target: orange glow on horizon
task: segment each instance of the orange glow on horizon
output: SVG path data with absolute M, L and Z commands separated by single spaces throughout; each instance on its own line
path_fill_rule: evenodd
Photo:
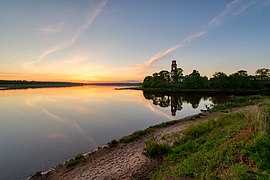
M 88 83 L 94 82 L 99 83 L 106 82 L 110 83 L 111 82 L 142 82 L 144 77 L 129 78 L 128 76 L 116 77 L 93 76 L 80 76 L 74 75 L 54 74 L 50 74 L 52 75 L 46 74 L 15 74 L 4 73 L 0 74 L 0 80 L 17 80 L 36 81 L 50 81 L 69 82 Z

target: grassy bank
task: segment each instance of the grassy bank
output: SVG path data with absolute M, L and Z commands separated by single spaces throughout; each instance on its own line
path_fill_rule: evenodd
M 182 139 L 175 143 L 173 147 L 163 144 L 161 145 L 156 142 L 146 142 L 146 151 L 151 157 L 162 156 L 164 160 L 158 171 L 154 173 L 152 179 L 229 179 L 270 179 L 270 104 L 270 98 L 258 98 L 254 97 L 248 99 L 246 96 L 245 100 L 239 100 L 234 103 L 230 103 L 221 107 L 214 107 L 217 109 L 222 109 L 242 106 L 260 102 L 252 111 L 236 113 L 224 114 L 220 118 L 214 119 L 194 125 L 192 125 L 185 130 Z

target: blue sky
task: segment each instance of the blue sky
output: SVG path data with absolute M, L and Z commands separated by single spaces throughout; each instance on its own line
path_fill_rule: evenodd
M 206 0 L 202 1 L 194 0 L 72 0 L 11 0 L 13 1 L 3 0 L 0 4 L 0 79 L 52 80 L 77 81 L 87 82 L 92 81 L 142 81 L 145 76 L 164 69 L 168 70 L 172 59 L 176 59 L 179 66 L 184 69 L 184 74 L 189 74 L 194 69 L 198 70 L 201 74 L 209 77 L 217 71 L 221 71 L 230 74 L 242 69 L 247 70 L 249 74 L 254 74 L 255 70 L 262 67 L 270 68 L 270 0 Z

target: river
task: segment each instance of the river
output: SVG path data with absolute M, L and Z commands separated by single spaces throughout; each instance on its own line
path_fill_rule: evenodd
M 177 119 L 199 113 L 201 109 L 204 109 L 217 101 L 218 97 L 212 97 L 200 95 L 196 93 L 192 93 L 185 95 L 181 95 L 177 94 L 171 95 L 144 93 L 142 91 L 128 90 L 114 90 L 114 87 L 100 86 L 82 86 L 78 87 L 56 88 L 26 89 L 28 90 L 0 90 L 0 179 L 23 179 L 28 177 L 38 171 L 43 171 L 79 154 L 91 151 L 98 147 L 104 145 L 111 140 L 119 138 L 140 129 L 144 129 L 152 125 L 173 119 Z

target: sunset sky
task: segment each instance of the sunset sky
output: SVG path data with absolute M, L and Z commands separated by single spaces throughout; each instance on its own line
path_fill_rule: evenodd
M 230 74 L 242 69 L 247 70 L 249 74 L 254 74 L 255 70 L 262 67 L 270 68 L 270 0 L 126 0 L 0 0 L 0 79 L 40 80 L 86 82 L 96 81 L 101 82 L 131 82 L 142 81 L 145 76 L 164 69 L 169 70 L 172 59 L 176 59 L 179 66 L 184 69 L 184 74 L 189 74 L 194 69 L 198 70 L 201 74 L 209 77 L 217 71 L 221 71 Z

